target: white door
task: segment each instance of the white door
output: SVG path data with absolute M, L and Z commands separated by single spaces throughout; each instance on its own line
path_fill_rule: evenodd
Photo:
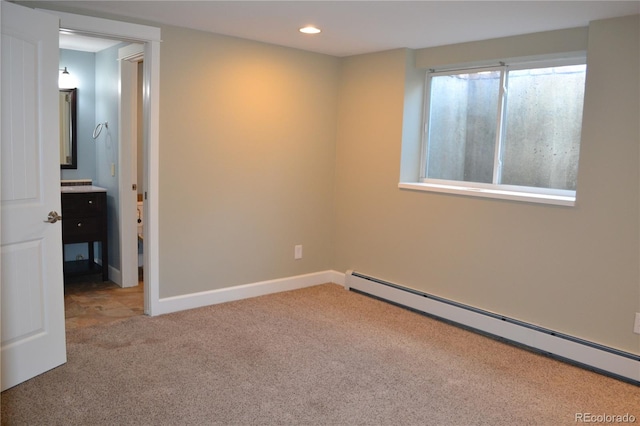
M 57 74 L 58 70 L 58 20 L 55 16 L 1 1 L 1 105 L 0 117 L 1 151 L 0 181 L 1 261 L 0 265 L 1 303 L 1 388 L 4 390 L 66 362 L 61 233 L 61 222 L 46 223 L 49 212 L 60 212 L 59 125 Z

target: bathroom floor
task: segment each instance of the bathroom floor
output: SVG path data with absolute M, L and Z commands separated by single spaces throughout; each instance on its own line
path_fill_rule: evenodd
M 144 296 L 143 283 L 139 282 L 137 287 L 122 288 L 110 281 L 102 282 L 100 275 L 65 280 L 64 291 L 66 329 L 80 328 L 117 321 L 133 316 L 142 315 L 144 311 Z

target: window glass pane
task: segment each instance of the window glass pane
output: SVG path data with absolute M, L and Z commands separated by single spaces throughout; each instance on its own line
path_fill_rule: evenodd
M 429 117 L 429 131 L 427 165 L 427 178 L 491 183 L 493 179 L 493 172 L 500 77 L 500 71 L 491 71 L 475 73 L 435 76 L 431 78 Z
M 510 71 L 508 75 L 508 86 L 505 133 L 503 137 L 503 157 L 502 184 L 575 190 L 576 184 L 582 116 L 586 65 L 578 65 L 537 69 Z

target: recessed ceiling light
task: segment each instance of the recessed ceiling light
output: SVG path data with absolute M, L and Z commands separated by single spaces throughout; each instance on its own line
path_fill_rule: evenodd
M 299 31 L 306 34 L 317 34 L 321 32 L 321 30 L 313 26 L 305 26 L 307 27 L 300 28 Z

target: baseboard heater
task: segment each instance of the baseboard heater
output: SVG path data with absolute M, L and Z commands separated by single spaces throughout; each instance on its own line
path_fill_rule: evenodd
M 353 271 L 348 271 L 345 275 L 345 288 L 373 296 L 447 321 L 470 329 L 515 343 L 549 356 L 635 384 L 640 386 L 640 356 L 561 333 L 467 305 L 405 287 Z

